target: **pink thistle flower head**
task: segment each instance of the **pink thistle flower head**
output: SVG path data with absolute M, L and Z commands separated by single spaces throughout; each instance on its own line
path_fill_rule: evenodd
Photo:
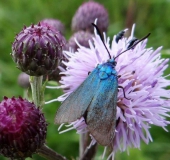
M 34 153 L 44 145 L 46 137 L 47 125 L 44 115 L 42 114 L 40 109 L 36 107 L 33 103 L 28 102 L 26 99 L 22 99 L 21 97 L 17 98 L 13 97 L 14 98 L 10 98 L 4 97 L 4 99 L 0 104 L 0 154 L 1 154 L 12 159 L 24 159 L 27 157 L 31 157 L 33 153 Z
M 118 42 L 116 36 L 114 36 L 110 46 L 109 38 L 104 35 L 104 40 L 111 57 L 118 57 L 115 59 L 117 63 L 115 68 L 119 76 L 118 81 L 118 85 L 123 87 L 124 91 L 120 89 L 117 96 L 116 117 L 112 117 L 114 122 L 116 118 L 115 136 L 110 143 L 113 148 L 112 157 L 117 150 L 126 151 L 128 147 L 140 148 L 141 139 L 147 144 L 152 140 L 149 130 L 153 124 L 154 125 L 164 128 L 170 123 L 165 119 L 170 115 L 168 115 L 170 104 L 169 105 L 165 99 L 169 97 L 170 91 L 165 89 L 170 83 L 163 75 L 164 71 L 168 66 L 168 59 L 161 59 L 160 50 L 161 52 L 162 47 L 160 47 L 155 50 L 152 48 L 146 48 L 147 39 L 143 40 L 134 47 L 122 54 L 123 55 L 117 56 L 123 51 L 124 51 L 128 48 L 129 44 L 133 37 L 133 28 L 130 38 L 122 37 Z M 108 53 L 103 44 L 101 39 L 96 32 L 92 42 L 89 43 L 90 49 L 80 45 L 78 50 L 74 53 L 67 51 L 65 53 L 68 58 L 68 62 L 62 62 L 66 65 L 67 69 L 61 73 L 66 76 L 63 76 L 60 82 L 61 86 L 65 93 L 56 100 L 63 101 L 73 92 L 77 89 L 88 76 L 88 73 L 93 71 L 97 65 L 102 64 L 107 62 L 109 58 Z M 83 133 L 88 131 L 86 122 L 83 117 L 71 123 L 78 133 Z M 92 135 L 93 141 L 94 144 L 95 139 Z M 124 92 L 127 98 L 129 99 L 125 99 Z M 81 107 L 77 106 L 79 110 Z

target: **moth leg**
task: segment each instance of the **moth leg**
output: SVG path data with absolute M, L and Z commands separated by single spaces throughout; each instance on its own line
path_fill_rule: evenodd
M 130 99 L 126 97 L 124 89 L 122 86 L 118 86 L 118 88 L 121 88 L 123 90 L 124 98 L 128 100 L 130 100 Z

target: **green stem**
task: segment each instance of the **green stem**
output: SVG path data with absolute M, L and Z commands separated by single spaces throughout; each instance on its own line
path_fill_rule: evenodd
M 85 138 L 85 134 L 80 134 L 79 137 L 79 157 L 82 157 L 85 149 L 84 144 Z
M 24 87 L 23 96 L 24 98 L 28 99 L 28 89 L 25 89 Z
M 42 106 L 44 103 L 44 89 L 42 84 L 43 76 L 35 77 L 37 76 L 30 76 L 30 82 L 31 86 L 32 94 L 33 101 L 37 107 L 42 107 Z
M 79 148 L 79 160 L 89 160 L 93 159 L 94 155 L 95 156 L 97 149 L 97 143 L 93 145 L 92 144 L 90 148 L 88 148 L 88 147 L 91 141 L 91 139 L 88 132 L 87 133 L 81 134 L 80 133 Z
M 82 158 L 81 156 L 79 160 L 90 160 L 94 158 L 97 150 L 97 144 L 96 142 L 93 146 L 92 144 L 90 148 L 87 147 L 82 156 Z
M 84 154 L 84 152 L 88 146 L 91 140 L 90 141 L 89 133 L 82 133 L 84 134 L 80 134 L 79 145 L 79 157 L 82 157 Z
M 43 146 L 37 151 L 40 156 L 46 158 L 48 160 L 66 160 L 66 158 L 56 152 L 47 146 L 45 145 Z

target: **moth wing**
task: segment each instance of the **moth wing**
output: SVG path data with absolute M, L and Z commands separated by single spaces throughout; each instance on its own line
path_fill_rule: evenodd
M 113 75 L 111 75 L 108 79 L 104 80 L 101 80 L 99 87 L 95 93 L 95 94 L 91 103 L 87 111 L 87 117 L 86 119 L 87 127 L 91 134 L 99 144 L 106 146 L 110 145 L 111 142 L 114 137 L 115 132 L 116 118 L 117 97 L 117 90 L 118 86 L 117 77 L 116 77 Z
M 85 80 L 79 87 L 64 100 L 57 112 L 55 119 L 55 123 L 58 124 L 64 123 L 67 122 L 72 122 L 82 117 L 85 112 L 87 109 L 93 98 L 98 86 L 97 84 L 99 83 L 100 79 L 98 79 L 97 72 L 98 69 L 96 67 Z

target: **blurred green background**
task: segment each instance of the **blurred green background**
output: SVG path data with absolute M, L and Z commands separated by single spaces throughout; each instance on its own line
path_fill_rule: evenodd
M 67 40 L 71 35 L 72 33 L 70 28 L 73 15 L 79 6 L 86 1 L 80 0 L 1 0 L 0 3 L 0 71 L 1 75 L 0 80 L 0 101 L 5 96 L 9 97 L 23 95 L 23 90 L 17 85 L 17 77 L 20 72 L 16 67 L 10 56 L 11 50 L 11 44 L 14 40 L 15 34 L 20 32 L 24 25 L 28 26 L 33 23 L 36 23 L 45 18 L 55 18 L 60 20 L 64 23 L 66 30 L 65 35 Z M 132 23 L 136 23 L 136 28 L 135 33 L 136 37 L 142 37 L 148 33 L 151 32 L 148 43 L 148 47 L 152 47 L 155 49 L 160 46 L 164 46 L 162 53 L 163 53 L 163 57 L 170 57 L 169 51 L 170 45 L 170 22 L 169 18 L 170 12 L 170 0 L 150 0 L 146 1 L 140 0 L 100 0 L 95 0 L 105 6 L 109 13 L 110 23 L 108 31 L 108 35 L 112 37 L 115 34 L 127 27 L 131 27 Z M 115 160 L 128 160 L 132 159 L 137 160 L 170 160 L 170 133 L 166 132 L 162 128 L 153 126 L 150 131 L 151 131 L 153 142 L 147 145 L 142 142 L 141 146 L 141 150 L 135 149 L 129 149 L 129 155 L 126 153 L 117 153 Z M 47 145 L 65 156 L 69 159 L 76 159 L 78 156 L 78 136 L 75 130 L 59 135 L 57 130 L 58 126 L 54 125 L 53 121 L 55 116 L 55 113 L 59 105 L 58 101 L 44 106 L 44 111 L 48 122 L 49 122 L 47 138 Z M 58 90 L 51 90 L 47 89 L 45 93 L 45 99 L 48 100 L 55 98 L 62 94 L 62 91 Z M 101 156 L 104 147 L 99 147 L 99 151 L 96 155 Z M 44 159 L 36 155 L 32 157 L 35 160 L 42 160 Z M 0 156 L 0 160 L 4 160 L 6 159 Z M 168 69 L 166 73 L 170 73 Z

